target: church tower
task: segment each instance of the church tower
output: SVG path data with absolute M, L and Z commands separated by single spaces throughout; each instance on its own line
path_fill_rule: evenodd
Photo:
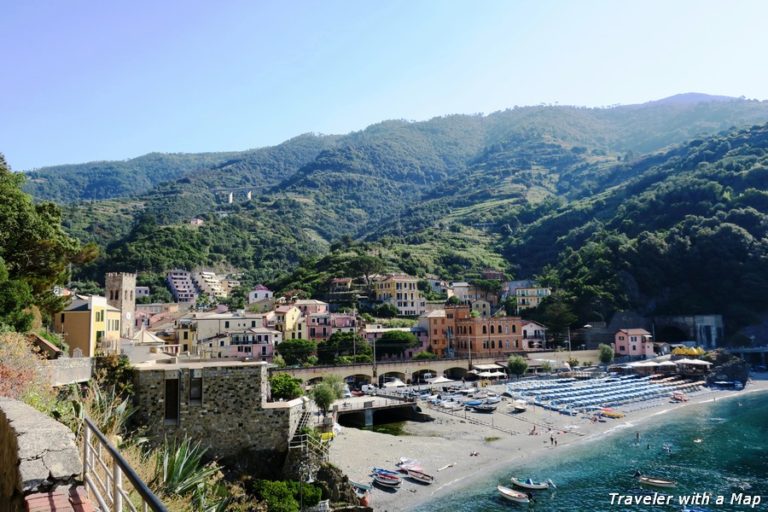
M 105 279 L 105 291 L 108 304 L 121 310 L 121 325 L 120 330 L 122 338 L 132 338 L 134 331 L 133 326 L 135 319 L 135 300 L 136 274 L 132 273 L 107 273 Z

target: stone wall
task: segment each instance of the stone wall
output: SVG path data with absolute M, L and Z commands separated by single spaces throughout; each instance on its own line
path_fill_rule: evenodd
M 31 493 L 53 489 L 59 486 L 76 484 L 83 470 L 74 435 L 68 428 L 49 417 L 18 401 L 0 397 L 0 512 L 18 510 L 22 497 Z
M 163 438 L 187 435 L 209 447 L 209 454 L 219 457 L 228 457 L 244 451 L 286 451 L 290 440 L 298 425 L 303 407 L 303 400 L 280 403 L 267 403 L 267 365 L 259 362 L 190 362 L 171 364 L 138 365 L 134 371 L 134 388 L 138 410 L 137 419 L 148 428 L 148 436 L 156 442 L 161 442 Z M 166 419 L 166 380 L 178 380 L 178 420 Z M 202 398 L 194 401 L 190 395 L 192 378 L 202 378 Z
M 75 383 L 87 382 L 91 379 L 93 371 L 93 359 L 85 357 L 79 358 L 72 358 L 66 357 L 57 359 L 41 361 L 41 367 L 52 386 L 60 386 Z

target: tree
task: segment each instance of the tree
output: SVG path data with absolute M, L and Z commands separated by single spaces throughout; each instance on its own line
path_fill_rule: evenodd
M 393 318 L 399 315 L 399 311 L 396 306 L 389 304 L 381 304 L 376 308 L 375 312 L 378 317 L 385 318 Z
M 577 321 L 577 317 L 572 311 L 570 307 L 564 300 L 556 299 L 551 302 L 545 303 L 543 310 L 542 319 L 543 323 L 548 326 L 550 334 L 556 339 L 559 337 L 561 341 L 565 340 L 567 331 L 570 325 Z
M 308 361 L 309 357 L 315 353 L 317 349 L 315 342 L 301 339 L 296 339 L 294 340 L 286 340 L 277 345 L 277 351 L 283 358 L 287 366 L 302 365 Z
M 517 376 L 518 378 L 525 374 L 528 368 L 528 364 L 525 358 L 518 355 L 513 355 L 508 358 L 507 364 L 511 374 Z
M 429 360 L 436 359 L 436 354 L 426 351 L 421 351 L 413 356 L 414 361 L 415 360 Z
M 333 333 L 327 341 L 319 343 L 317 348 L 318 358 L 321 364 L 339 364 L 340 358 L 350 356 L 366 356 L 370 357 L 372 353 L 372 348 L 365 339 L 355 333 L 338 331 Z
M 612 347 L 608 345 L 604 344 L 600 344 L 598 347 L 599 353 L 599 358 L 600 362 L 604 364 L 608 364 L 613 361 L 614 357 L 614 351 Z
M 328 374 L 323 377 L 323 383 L 329 386 L 332 390 L 334 394 L 334 399 L 339 399 L 343 397 L 345 389 L 345 384 L 342 378 L 336 375 L 332 374 Z
M 366 285 L 370 285 L 370 276 L 381 272 L 384 268 L 384 263 L 382 259 L 374 256 L 366 255 L 360 255 L 351 260 L 348 265 L 348 269 L 351 274 L 364 276 Z
M 446 302 L 446 305 L 460 305 L 461 303 L 460 299 L 456 296 L 454 295 L 450 297 L 449 297 Z
M 269 378 L 272 398 L 274 400 L 292 400 L 303 395 L 303 391 L 301 385 L 301 379 L 297 379 L 286 373 L 278 373 Z
M 540 368 L 543 372 L 548 373 L 550 373 L 552 370 L 552 366 L 550 362 L 549 361 L 545 361 L 541 364 Z
M 24 332 L 30 329 L 33 318 L 33 316 L 29 309 L 33 301 L 32 293 L 29 285 L 26 281 L 17 279 L 13 280 L 9 278 L 8 272 L 2 257 L 0 257 L 0 324 L 5 324 L 19 332 Z
M 82 249 L 78 242 L 65 233 L 61 225 L 61 210 L 52 203 L 34 204 L 30 196 L 20 189 L 25 178 L 23 174 L 11 172 L 2 154 L 0 155 L 0 227 L 0 257 L 4 262 L 7 285 L 14 295 L 14 300 L 21 300 L 24 304 L 17 304 L 14 311 L 34 304 L 47 313 L 52 313 L 63 308 L 64 299 L 53 295 L 53 286 L 66 283 L 69 263 L 85 264 L 98 252 L 93 245 Z M 17 282 L 24 282 L 26 286 Z
M 321 382 L 316 385 L 312 391 L 312 398 L 325 416 L 333 401 L 337 399 L 334 391 L 330 385 L 324 382 Z
M 376 342 L 376 351 L 378 355 L 384 354 L 391 355 L 400 355 L 407 349 L 416 347 L 418 344 L 418 339 L 412 332 L 404 331 L 387 331 Z

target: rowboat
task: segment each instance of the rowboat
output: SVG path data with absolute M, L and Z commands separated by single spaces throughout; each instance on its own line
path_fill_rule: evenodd
M 475 412 L 486 413 L 491 413 L 495 411 L 497 407 L 496 405 L 492 404 L 480 404 L 472 407 L 472 408 Z
M 502 497 L 508 500 L 519 503 L 529 503 L 530 500 L 527 494 L 520 492 L 504 486 L 498 485 L 497 488 Z
M 374 482 L 380 485 L 388 487 L 399 487 L 402 481 L 400 477 L 396 475 L 391 475 L 387 473 L 374 472 L 373 477 Z
M 383 474 L 392 476 L 399 477 L 399 476 L 398 472 L 382 468 L 374 467 L 372 470 L 374 474 Z
M 365 506 L 370 506 L 370 496 L 371 486 L 364 484 L 352 481 L 349 482 L 353 488 L 358 499 L 360 505 Z
M 522 488 L 533 490 L 541 490 L 556 487 L 553 482 L 549 480 L 541 482 L 536 482 L 529 478 L 525 480 L 521 480 L 511 476 L 511 482 L 515 485 Z
M 420 471 L 414 470 L 407 470 L 408 477 L 421 483 L 430 484 L 434 482 L 434 477 Z
M 636 473 L 636 477 L 637 477 L 640 484 L 656 487 L 667 488 L 673 488 L 678 484 L 674 481 L 654 477 L 644 476 Z

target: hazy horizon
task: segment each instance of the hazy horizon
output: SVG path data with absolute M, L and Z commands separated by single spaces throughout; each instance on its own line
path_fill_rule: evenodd
M 125 160 L 153 152 L 180 153 L 235 151 L 270 146 L 304 133 L 345 134 L 390 119 L 423 120 L 454 114 L 487 114 L 513 107 L 552 104 L 592 107 L 638 104 L 688 92 L 760 99 L 768 99 L 768 72 L 760 64 L 768 36 L 760 25 L 768 13 L 768 4 L 756 1 L 738 3 L 738 9 L 713 1 L 589 3 L 491 1 L 476 5 L 458 1 L 327 2 L 320 5 L 305 1 L 283 5 L 234 1 L 223 4 L 140 1 L 130 5 L 114 5 L 82 0 L 66 5 L 42 1 L 5 6 L 0 21 L 0 50 L 9 78 L 0 84 L 0 150 L 14 170 L 102 160 Z

